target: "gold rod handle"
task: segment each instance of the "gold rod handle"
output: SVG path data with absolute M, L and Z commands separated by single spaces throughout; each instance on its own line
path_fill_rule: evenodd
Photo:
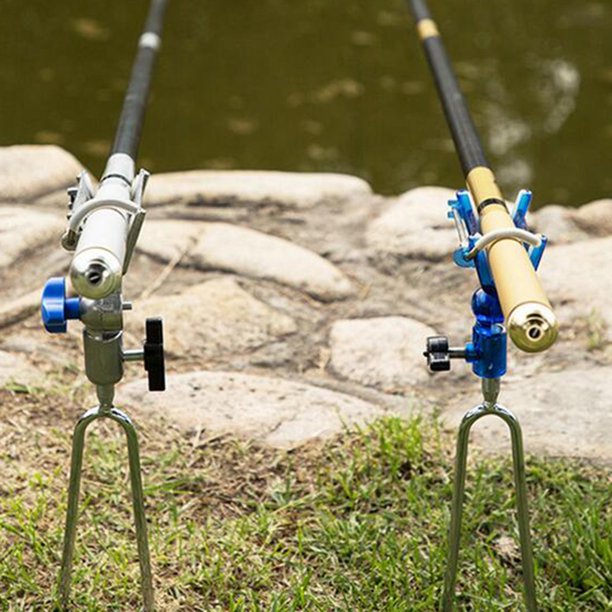
M 495 282 L 496 288 L 510 337 L 517 347 L 528 352 L 541 352 L 550 347 L 558 336 L 558 322 L 527 253 L 520 241 L 513 238 L 506 238 L 497 241 L 487 249 L 489 265 Z M 481 166 L 471 170 L 467 176 L 467 187 L 479 212 L 482 235 L 499 230 L 514 228 L 514 223 L 506 207 L 493 173 L 489 168 Z

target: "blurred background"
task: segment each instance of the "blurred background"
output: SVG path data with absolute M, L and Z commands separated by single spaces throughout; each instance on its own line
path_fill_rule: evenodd
M 172 0 L 141 151 L 141 164 L 155 172 L 201 168 L 348 172 L 363 177 L 380 193 L 394 194 L 424 183 L 460 187 L 462 180 L 445 123 L 404 0 L 231 0 Z M 576 205 L 612 194 L 612 3 L 608 0 L 430 0 L 487 149 L 508 198 L 523 186 L 534 189 L 537 204 Z M 55 143 L 71 151 L 97 175 L 102 169 L 112 138 L 148 1 L 0 0 L 0 144 Z

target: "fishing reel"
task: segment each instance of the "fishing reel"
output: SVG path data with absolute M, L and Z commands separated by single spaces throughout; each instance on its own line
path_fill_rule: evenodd
M 85 326 L 83 333 L 85 354 L 86 373 L 91 382 L 99 386 L 114 385 L 123 378 L 125 362 L 142 361 L 148 376 L 148 386 L 150 391 L 165 391 L 165 376 L 163 334 L 163 323 L 161 318 L 147 318 L 146 323 L 146 338 L 141 349 L 123 350 L 123 311 L 132 309 L 131 303 L 123 301 L 120 295 L 116 293 L 101 300 L 91 300 L 86 298 L 66 296 L 66 280 L 62 276 L 49 279 L 44 288 L 42 299 L 42 317 L 45 329 L 50 333 L 66 333 L 69 320 L 81 320 Z
M 472 339 L 462 348 L 451 347 L 448 338 L 444 336 L 428 337 L 425 355 L 430 372 L 450 371 L 452 359 L 461 359 L 471 364 L 474 373 L 482 379 L 497 379 L 507 372 L 507 332 L 504 322 L 504 317 L 489 264 L 486 249 L 498 240 L 511 238 L 521 241 L 527 250 L 532 265 L 537 270 L 547 243 L 547 237 L 528 232 L 526 218 L 532 198 L 531 191 L 523 190 L 518 195 L 512 215 L 515 227 L 488 233 L 482 237 L 476 214 L 468 190 L 457 191 L 456 199 L 449 201 L 449 217 L 454 221 L 460 244 L 453 254 L 454 263 L 463 268 L 476 268 L 481 287 L 473 294 L 471 305 L 475 320 L 472 330 Z M 527 345 L 520 347 L 529 351 L 529 338 L 535 342 L 541 341 L 541 336 L 533 337 L 527 330 Z M 533 326 L 532 334 L 542 334 L 542 326 Z

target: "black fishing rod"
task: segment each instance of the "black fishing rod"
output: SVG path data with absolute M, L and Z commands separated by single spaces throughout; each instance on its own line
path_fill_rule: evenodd
M 490 266 L 510 337 L 519 349 L 529 352 L 539 352 L 551 347 L 557 336 L 559 325 L 522 242 L 527 236 L 518 231 L 499 188 L 493 171 L 487 159 L 475 126 L 460 88 L 442 39 L 425 0 L 409 0 L 420 40 L 435 82 L 441 103 L 450 129 L 466 182 L 480 221 L 480 229 L 483 236 L 488 235 L 487 253 Z
M 153 0 L 148 14 L 143 33 L 139 42 L 137 55 L 133 65 L 129 86 L 126 94 L 111 154 L 126 154 L 135 161 L 137 157 L 151 84 L 152 77 L 160 46 L 164 19 L 168 0 Z
M 97 190 L 86 172 L 80 174 L 76 188 L 69 189 L 68 226 L 62 238 L 62 247 L 74 253 L 67 278 L 52 278 L 45 284 L 42 300 L 42 315 L 45 328 L 52 333 L 66 332 L 68 319 L 79 319 L 83 324 L 85 373 L 96 388 L 99 405 L 86 412 L 78 421 L 74 431 L 63 551 L 59 585 L 60 605 L 69 606 L 72 569 L 85 434 L 89 424 L 102 417 L 118 422 L 126 434 L 135 527 L 141 575 L 141 586 L 144 609 L 148 612 L 154 609 L 154 597 L 137 435 L 131 418 L 114 406 L 115 387 L 123 378 L 125 362 L 143 361 L 151 391 L 164 391 L 165 383 L 162 320 L 155 318 L 146 320 L 146 339 L 141 349 L 125 350 L 123 346 L 123 312 L 131 309 L 131 303 L 123 300 L 122 280 L 127 271 L 145 216 L 142 201 L 149 174 L 144 169 L 136 174 L 135 169 L 154 68 L 160 47 L 163 23 L 168 0 L 151 0 L 147 18 L 139 42 L 112 149 Z

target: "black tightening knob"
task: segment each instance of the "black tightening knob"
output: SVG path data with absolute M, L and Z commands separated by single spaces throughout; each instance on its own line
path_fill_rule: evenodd
M 163 323 L 161 318 L 148 318 L 146 321 L 146 339 L 144 345 L 144 367 L 148 374 L 148 386 L 150 391 L 164 391 L 166 387 L 165 382 L 164 348 L 163 345 Z
M 424 353 L 427 359 L 427 363 L 428 367 L 431 372 L 449 371 L 451 369 L 449 343 L 448 337 L 442 336 L 427 337 L 427 349 Z

